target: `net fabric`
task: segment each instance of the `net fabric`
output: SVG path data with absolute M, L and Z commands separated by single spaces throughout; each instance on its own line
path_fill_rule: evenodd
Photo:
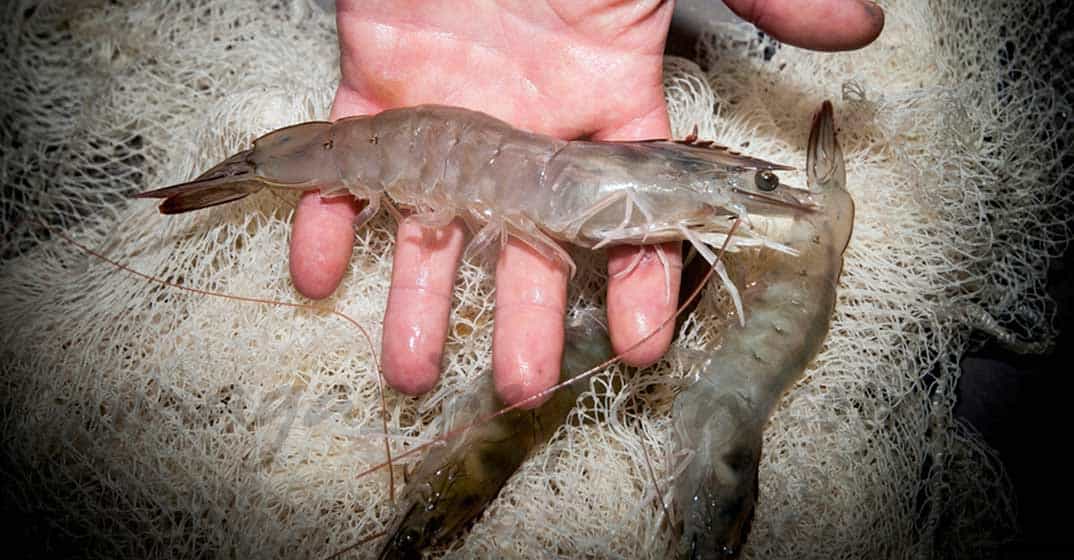
M 116 270 L 53 234 L 60 230 L 125 265 L 190 287 L 296 302 L 285 266 L 292 198 L 268 193 L 188 216 L 162 218 L 149 204 L 126 201 L 132 192 L 189 178 L 272 128 L 326 116 L 338 74 L 332 17 L 302 1 L 271 3 L 192 0 L 178 3 L 8 3 L 1 37 L 4 107 L 0 109 L 3 257 L 0 300 L 6 493 L 21 510 L 40 513 L 98 556 L 324 556 L 384 528 L 392 515 L 386 473 L 357 476 L 384 457 L 374 353 L 353 326 L 324 311 L 223 300 L 167 288 Z M 890 4 L 885 34 L 869 49 L 836 56 L 775 46 L 745 26 L 721 26 L 703 39 L 698 60 L 667 59 L 665 84 L 676 137 L 691 132 L 764 158 L 802 167 L 809 115 L 825 97 L 833 99 L 858 215 L 828 346 L 806 378 L 785 399 L 766 431 L 757 519 L 745 555 L 752 557 L 986 555 L 1014 531 L 1009 489 L 988 448 L 950 416 L 960 356 L 972 343 L 979 310 L 1026 340 L 1050 338 L 1044 269 L 1068 238 L 1059 183 L 1069 177 L 1069 82 L 1045 70 L 1067 49 L 1047 46 L 1057 21 L 1054 6 L 994 1 Z M 528 461 L 466 538 L 448 551 L 463 557 L 499 552 L 533 556 L 664 557 L 672 534 L 655 495 L 667 495 L 684 453 L 669 446 L 670 402 L 699 351 L 717 341 L 728 303 L 709 289 L 667 360 L 642 372 L 616 369 L 590 381 L 590 407 L 578 409 L 550 445 Z M 476 386 L 490 359 L 492 289 L 487 267 L 468 262 L 457 283 L 443 380 L 432 394 L 416 401 L 386 393 L 390 441 L 396 452 L 440 434 L 453 397 Z M 358 245 L 342 287 L 327 303 L 365 325 L 377 349 L 395 225 L 383 215 L 356 233 Z M 600 307 L 602 257 L 574 253 L 581 269 L 571 288 L 575 313 Z

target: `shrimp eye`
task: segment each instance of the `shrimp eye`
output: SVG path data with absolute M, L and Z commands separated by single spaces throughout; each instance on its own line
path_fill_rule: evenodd
M 755 176 L 755 186 L 762 191 L 766 191 L 767 192 L 775 190 L 779 184 L 779 179 L 772 171 L 760 171 Z
M 418 546 L 421 537 L 417 530 L 408 528 L 403 531 L 398 537 L 398 541 L 397 541 L 401 548 L 408 549 Z

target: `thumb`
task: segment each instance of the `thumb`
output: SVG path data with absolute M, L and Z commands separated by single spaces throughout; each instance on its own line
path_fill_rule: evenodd
M 726 4 L 732 11 L 782 42 L 804 48 L 823 51 L 838 51 L 858 49 L 873 42 L 884 27 L 884 12 L 880 6 L 869 0 L 725 0 Z

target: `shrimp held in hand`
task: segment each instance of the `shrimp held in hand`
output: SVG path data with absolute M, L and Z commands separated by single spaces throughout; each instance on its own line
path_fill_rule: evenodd
M 467 249 L 467 256 L 512 235 L 547 257 L 559 258 L 571 271 L 575 266 L 560 241 L 587 248 L 687 240 L 716 268 L 738 307 L 738 295 L 710 246 L 726 246 L 726 250 L 762 246 L 793 254 L 795 250 L 765 238 L 752 229 L 750 218 L 813 211 L 813 206 L 801 201 L 802 191 L 780 183 L 774 171 L 790 168 L 697 141 L 695 134 L 681 142 L 659 140 L 630 142 L 566 141 L 520 130 L 488 115 L 456 107 L 425 105 L 342 119 L 335 122 L 310 122 L 273 131 L 255 140 L 253 148 L 237 153 L 191 182 L 141 193 L 136 197 L 164 199 L 159 208 L 163 214 L 180 213 L 238 200 L 264 188 L 319 190 L 323 196 L 352 195 L 370 202 L 355 220 L 361 225 L 383 206 L 412 208 L 420 224 L 438 228 L 461 216 L 476 234 Z M 736 218 L 745 226 L 730 228 Z
M 846 190 L 843 155 L 836 138 L 831 104 L 826 101 L 814 119 L 807 150 L 807 173 L 811 198 L 818 210 L 797 215 L 783 225 L 773 219 L 770 232 L 799 254 L 795 259 L 778 254 L 747 279 L 744 299 L 749 315 L 743 327 L 729 329 L 717 350 L 709 357 L 697 381 L 677 395 L 674 407 L 675 434 L 681 446 L 694 451 L 691 459 L 675 484 L 675 505 L 683 524 L 678 552 L 684 558 L 737 558 L 748 534 L 758 493 L 758 474 L 763 428 L 781 396 L 798 380 L 823 345 L 831 321 L 844 250 L 851 236 L 855 205 Z

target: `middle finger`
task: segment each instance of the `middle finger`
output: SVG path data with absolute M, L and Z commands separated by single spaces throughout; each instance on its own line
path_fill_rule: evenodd
M 495 384 L 498 394 L 508 404 L 518 403 L 554 385 L 559 379 L 563 345 L 567 282 L 567 269 L 561 262 L 544 257 L 519 240 L 511 237 L 501 251 L 497 262 L 495 320 L 493 339 L 493 364 Z M 543 403 L 547 397 L 526 402 L 522 408 L 533 408 Z
M 390 386 L 408 395 L 417 395 L 429 391 L 439 379 L 441 359 L 446 339 L 454 279 L 464 242 L 463 227 L 457 220 L 442 228 L 426 228 L 410 219 L 405 219 L 399 224 L 393 262 L 392 277 L 383 327 L 381 364 L 384 377 Z

